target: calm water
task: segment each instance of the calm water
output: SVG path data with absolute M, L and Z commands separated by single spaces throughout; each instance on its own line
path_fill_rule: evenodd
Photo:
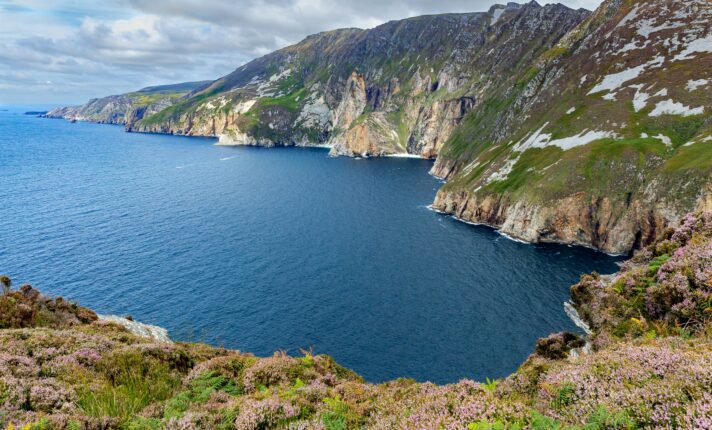
M 199 340 L 265 355 L 281 349 L 296 354 L 303 348 L 329 354 L 374 382 L 402 376 L 445 383 L 469 378 L 501 377 L 513 371 L 532 350 L 536 339 L 555 331 L 576 329 L 562 310 L 570 286 L 582 272 L 616 270 L 614 259 L 586 249 L 557 246 L 535 246 L 513 242 L 484 227 L 466 225 L 427 209 L 440 183 L 427 174 L 432 163 L 422 160 L 329 158 L 325 149 L 218 148 L 208 139 L 124 133 L 121 127 L 40 119 L 19 114 L 17 109 L 0 113 L 0 271 L 11 276 L 17 284 L 30 283 L 49 294 L 69 297 L 102 313 L 129 314 L 139 320 L 167 327 L 176 340 Z

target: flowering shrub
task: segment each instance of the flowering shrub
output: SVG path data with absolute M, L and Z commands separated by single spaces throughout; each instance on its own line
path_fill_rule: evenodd
M 699 215 L 687 215 L 683 221 L 682 226 L 669 234 L 669 238 L 654 244 L 642 251 L 626 264 L 619 273 L 611 279 L 595 276 L 584 276 L 579 283 L 572 287 L 572 298 L 581 315 L 598 331 L 597 336 L 605 336 L 607 331 L 619 337 L 624 335 L 640 336 L 650 332 L 677 333 L 702 330 L 712 316 L 712 214 L 706 213 Z
M 265 358 L 205 345 L 160 343 L 135 336 L 116 324 L 95 321 L 95 313 L 62 300 L 45 298 L 29 286 L 13 291 L 8 286 L 0 299 L 0 381 L 0 428 L 63 429 L 321 429 L 325 430 L 368 429 L 447 429 L 476 430 L 511 429 L 712 429 L 712 242 L 712 214 L 686 216 L 680 228 L 666 232 L 663 239 L 638 253 L 615 276 L 585 275 L 572 289 L 572 303 L 594 332 L 587 340 L 593 348 L 581 348 L 584 341 L 577 336 L 560 332 L 538 341 L 532 354 L 516 373 L 502 380 L 483 383 L 466 380 L 443 386 L 402 379 L 381 384 L 370 384 L 325 356 L 290 357 L 283 353 Z

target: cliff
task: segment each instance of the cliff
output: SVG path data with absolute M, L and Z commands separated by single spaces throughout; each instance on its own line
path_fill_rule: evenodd
M 69 120 L 124 125 L 158 112 L 174 104 L 177 100 L 203 85 L 207 85 L 210 81 L 203 81 L 148 87 L 129 93 L 104 97 L 90 100 L 85 105 L 64 107 L 51 110 L 41 115 L 47 118 L 61 118 Z
M 572 289 L 572 303 L 592 330 L 587 343 L 574 333 L 559 333 L 539 340 L 527 361 L 513 375 L 498 381 L 477 382 L 466 380 L 443 386 L 403 379 L 379 384 L 368 383 L 327 356 L 308 354 L 296 358 L 279 353 L 265 359 L 241 352 L 199 344 L 161 342 L 131 333 L 125 325 L 99 319 L 94 312 L 61 299 L 46 299 L 29 285 L 13 291 L 9 278 L 0 278 L 5 288 L 0 298 L 0 428 L 82 429 L 420 429 L 635 429 L 640 428 L 703 429 L 712 422 L 712 329 L 712 213 L 686 216 L 678 230 L 667 230 L 660 240 L 638 252 L 615 276 L 585 275 Z
M 439 155 L 432 173 L 448 179 L 448 184 L 441 189 L 432 206 L 468 221 L 489 224 L 510 235 L 530 241 L 551 241 L 591 246 L 612 253 L 624 253 L 651 242 L 667 226 L 677 223 L 686 212 L 708 205 L 712 159 L 712 75 L 712 36 L 709 25 L 712 14 L 712 3 L 705 1 L 607 1 L 590 17 L 533 64 L 526 74 L 513 77 L 509 88 L 495 89 L 483 103 L 485 108 L 468 117 Z
M 652 242 L 666 227 L 677 224 L 686 212 L 710 208 L 712 162 L 712 3 L 706 0 L 607 0 L 594 12 L 538 3 L 495 5 L 488 12 L 424 16 L 386 23 L 370 30 L 346 29 L 324 32 L 250 62 L 226 76 L 172 100 L 170 106 L 152 105 L 136 115 L 127 115 L 120 99 L 103 104 L 109 112 L 117 112 L 129 131 L 218 137 L 221 145 L 327 145 L 333 155 L 374 156 L 406 153 L 436 160 L 431 173 L 448 181 L 433 201 L 433 208 L 470 222 L 488 224 L 515 238 L 536 242 L 559 242 L 593 247 L 611 253 L 627 253 Z M 96 110 L 96 101 L 79 110 Z

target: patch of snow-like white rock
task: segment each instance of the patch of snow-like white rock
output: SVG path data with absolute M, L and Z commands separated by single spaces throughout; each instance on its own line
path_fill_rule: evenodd
M 122 317 L 111 315 L 98 315 L 99 320 L 105 321 L 117 324 L 124 327 L 130 332 L 138 336 L 155 340 L 155 341 L 167 343 L 172 343 L 170 338 L 166 329 L 158 326 L 142 323 Z
M 650 112 L 649 116 L 655 117 L 667 114 L 670 115 L 674 115 L 689 116 L 703 114 L 704 112 L 704 106 L 693 108 L 686 106 L 681 103 L 673 101 L 671 98 L 657 103 L 656 106 L 652 112 Z
M 505 8 L 497 8 L 493 10 L 491 22 L 490 25 L 492 26 L 496 24 L 505 11 Z
M 707 35 L 707 36 L 695 39 L 685 44 L 683 51 L 675 56 L 674 59 L 676 61 L 686 60 L 694 58 L 695 54 L 700 53 L 712 53 L 712 34 Z
M 643 85 L 636 85 L 631 87 L 636 88 L 636 92 L 633 98 L 633 104 L 635 112 L 639 112 L 646 107 L 648 99 L 650 98 L 650 94 L 641 91 Z
M 703 87 L 709 84 L 711 80 L 705 79 L 700 79 L 698 80 L 689 80 L 687 83 L 687 90 L 691 92 L 696 90 L 701 87 Z
M 643 49 L 647 47 L 651 41 L 647 40 L 641 45 L 638 45 L 636 41 L 630 42 L 625 45 L 620 49 L 613 54 L 614 55 L 618 55 L 635 50 Z
M 493 182 L 505 180 L 509 175 L 512 172 L 513 168 L 519 160 L 519 155 L 516 158 L 510 159 L 499 169 L 490 175 L 487 180 L 485 184 L 489 184 Z
M 295 123 L 310 128 L 324 128 L 329 124 L 331 116 L 331 112 L 323 96 L 313 93 L 302 109 Z
M 290 76 L 293 69 L 287 68 L 271 76 L 265 81 L 260 83 L 257 88 L 257 92 L 259 97 L 269 97 L 274 96 L 273 85 L 277 82 L 282 79 Z
M 568 150 L 576 147 L 585 145 L 601 139 L 619 137 L 616 133 L 610 131 L 590 130 L 585 130 L 578 134 L 573 136 L 552 140 L 552 135 L 547 133 L 543 133 L 544 128 L 549 124 L 547 123 L 522 142 L 519 142 L 514 148 L 515 151 L 523 152 L 531 148 L 544 148 L 550 146 L 556 146 L 564 150 Z
M 587 95 L 595 94 L 604 91 L 614 92 L 620 88 L 626 83 L 637 78 L 645 71 L 650 69 L 651 70 L 660 67 L 665 62 L 665 58 L 661 56 L 655 56 L 652 59 L 645 63 L 635 67 L 629 68 L 620 72 L 610 74 L 604 77 L 602 81 L 590 90 Z M 609 97 L 603 97 L 611 100 L 610 94 Z
M 654 136 L 654 138 L 659 140 L 663 142 L 666 146 L 670 146 L 672 145 L 672 141 L 669 137 L 662 134 L 658 134 L 660 135 Z
M 550 141 L 547 146 L 557 146 L 564 150 L 571 149 L 575 147 L 586 145 L 597 140 L 608 138 L 614 138 L 618 136 L 615 133 L 606 131 L 584 130 L 584 131 L 574 136 Z
M 257 100 L 252 100 L 242 101 L 235 106 L 233 110 L 238 114 L 241 115 L 246 113 L 253 107 Z
M 647 39 L 653 34 L 665 30 L 672 29 L 681 27 L 686 24 L 683 22 L 665 22 L 659 25 L 655 25 L 657 20 L 655 19 L 646 19 L 638 22 L 636 26 L 637 28 L 637 33 L 641 36 Z
M 636 20 L 641 4 L 637 3 L 625 17 L 621 19 L 621 21 L 617 24 L 616 28 L 620 28 L 625 26 L 628 22 L 633 22 Z

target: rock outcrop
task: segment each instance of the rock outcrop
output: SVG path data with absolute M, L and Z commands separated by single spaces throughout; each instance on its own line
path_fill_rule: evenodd
M 208 83 L 207 81 L 148 87 L 144 88 L 135 92 L 93 99 L 83 105 L 57 108 L 42 115 L 47 118 L 60 118 L 75 121 L 86 121 L 100 123 L 124 125 L 135 123 L 143 118 L 157 113 L 171 106 L 179 99 L 187 95 L 192 91 Z
M 593 13 L 560 5 L 519 4 L 495 5 L 488 12 L 424 16 L 389 22 L 369 30 L 345 29 L 321 33 L 248 63 L 228 75 L 181 96 L 140 107 L 121 96 L 94 101 L 76 111 L 57 111 L 56 115 L 82 119 L 98 118 L 109 122 L 125 122 L 128 131 L 218 137 L 221 145 L 292 146 L 329 146 L 332 155 L 363 156 L 406 154 L 436 159 L 431 173 L 448 181 L 436 197 L 433 207 L 468 221 L 488 224 L 523 240 L 573 243 L 622 254 L 651 242 L 665 227 L 676 224 L 687 211 L 710 208 L 712 157 L 712 5 L 708 0 L 607 0 Z

